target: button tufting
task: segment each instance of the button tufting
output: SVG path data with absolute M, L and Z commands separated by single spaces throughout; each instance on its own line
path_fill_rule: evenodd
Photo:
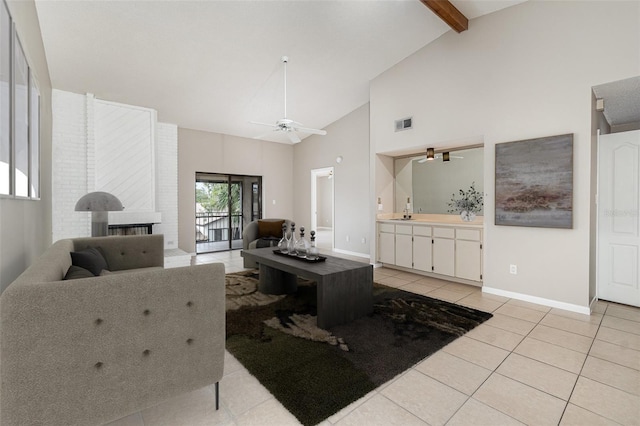
M 189 301 L 188 301 L 186 305 L 186 306 L 190 307 L 193 306 L 193 302 Z
M 98 325 L 100 325 L 103 321 L 103 320 L 99 318 L 95 320 L 95 324 Z
M 150 351 L 151 350 L 147 349 L 143 351 L 143 355 L 145 356 L 149 356 L 150 355 Z
M 99 370 L 103 365 L 103 363 L 101 362 L 97 362 L 94 366 L 95 368 Z
M 142 252 L 142 254 L 146 254 L 147 253 L 144 249 Z
M 121 255 L 123 256 L 126 254 L 123 252 L 121 252 Z
M 150 310 L 147 309 L 143 311 L 143 314 L 146 316 L 150 314 Z
M 188 338 L 186 342 L 189 346 L 190 345 L 193 343 L 193 339 L 189 338 L 189 340 Z

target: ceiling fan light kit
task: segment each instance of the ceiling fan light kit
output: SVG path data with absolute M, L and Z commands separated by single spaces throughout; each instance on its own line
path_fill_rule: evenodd
M 277 120 L 275 124 L 271 124 L 252 121 L 250 122 L 254 124 L 272 127 L 274 132 L 282 132 L 286 134 L 289 140 L 293 143 L 299 143 L 301 140 L 297 133 L 301 133 L 321 135 L 325 135 L 328 133 L 324 130 L 302 127 L 302 124 L 291 119 L 287 118 L 287 64 L 289 60 L 288 56 L 283 56 L 281 59 L 284 65 L 284 118 Z

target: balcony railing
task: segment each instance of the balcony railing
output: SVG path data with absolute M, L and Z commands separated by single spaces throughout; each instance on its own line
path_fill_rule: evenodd
M 243 227 L 243 215 L 239 213 L 230 215 L 225 212 L 200 212 L 196 214 L 196 243 L 204 243 L 224 241 L 229 241 L 229 219 L 231 222 L 231 240 L 241 240 Z

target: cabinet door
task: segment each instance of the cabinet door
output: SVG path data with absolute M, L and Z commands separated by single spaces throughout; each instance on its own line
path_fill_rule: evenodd
M 433 272 L 444 275 L 454 276 L 455 270 L 455 245 L 453 239 L 435 238 L 433 240 Z
M 378 242 L 378 260 L 383 263 L 391 264 L 395 264 L 395 234 L 391 233 L 380 232 Z
M 396 234 L 395 237 L 395 255 L 396 265 L 411 268 L 413 267 L 412 252 L 412 235 Z
M 456 240 L 456 277 L 462 278 L 475 281 L 481 281 L 481 245 L 479 241 L 474 241 Z
M 413 246 L 413 268 L 418 270 L 432 272 L 432 241 L 431 237 L 419 236 L 414 235 Z

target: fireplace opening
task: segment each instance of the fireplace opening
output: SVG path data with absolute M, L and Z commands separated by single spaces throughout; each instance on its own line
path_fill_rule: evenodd
M 145 235 L 152 234 L 152 223 L 145 224 L 128 224 L 108 225 L 108 235 L 126 236 L 131 235 Z

